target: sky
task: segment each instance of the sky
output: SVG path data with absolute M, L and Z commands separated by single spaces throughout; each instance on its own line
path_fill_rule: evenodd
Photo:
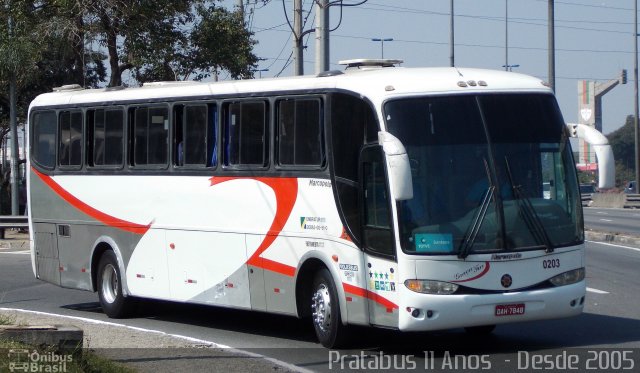
M 602 82 L 618 78 L 622 69 L 628 69 L 628 84 L 617 86 L 603 97 L 603 133 L 608 134 L 623 125 L 626 117 L 634 113 L 633 88 L 634 0 L 555 0 L 556 95 L 566 122 L 578 122 L 578 82 L 584 79 Z M 394 38 L 384 44 L 384 57 L 402 59 L 404 67 L 427 67 L 450 66 L 450 0 L 369 0 L 364 4 L 353 7 L 343 7 L 341 23 L 339 6 L 330 7 L 330 28 L 337 28 L 330 35 L 330 69 L 343 69 L 337 62 L 344 59 L 381 57 L 381 42 L 371 42 L 371 38 Z M 472 67 L 492 69 L 504 69 L 507 51 L 509 65 L 520 65 L 512 70 L 548 80 L 548 35 L 547 30 L 548 0 L 507 0 L 486 0 L 454 0 L 455 46 L 455 64 L 459 67 Z M 258 42 L 253 51 L 261 60 L 255 77 L 291 76 L 293 72 L 291 31 L 284 14 L 284 7 L 289 13 L 289 20 L 293 19 L 293 0 L 279 0 L 260 1 L 245 6 L 246 21 Z M 313 74 L 315 70 L 315 36 L 311 32 L 305 40 L 304 74 Z M 303 17 L 308 16 L 304 30 L 312 29 L 316 18 L 312 0 L 303 0 Z M 237 0 L 224 0 L 225 5 L 233 7 Z M 344 0 L 344 4 L 358 3 L 362 0 Z M 508 43 L 505 43 L 505 23 L 508 31 Z

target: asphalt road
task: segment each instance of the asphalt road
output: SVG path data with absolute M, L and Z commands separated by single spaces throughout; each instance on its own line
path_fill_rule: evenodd
M 0 251 L 0 307 L 26 309 L 122 323 L 128 325 L 192 337 L 259 353 L 314 371 L 358 370 L 370 371 L 377 361 L 378 367 L 402 370 L 427 369 L 433 371 L 456 371 L 442 368 L 456 367 L 447 363 L 483 368 L 488 363 L 492 371 L 515 371 L 527 364 L 532 369 L 534 355 L 549 354 L 557 362 L 572 360 L 566 356 L 576 356 L 582 372 L 590 358 L 593 368 L 618 361 L 625 367 L 633 362 L 635 371 L 640 367 L 640 286 L 640 250 L 589 242 L 587 246 L 587 278 L 589 290 L 584 313 L 580 316 L 568 319 L 500 325 L 491 336 L 472 337 L 461 330 L 425 333 L 405 333 L 359 329 L 354 330 L 360 341 L 353 346 L 356 350 L 331 352 L 317 345 L 310 323 L 289 317 L 220 308 L 158 302 L 146 302 L 139 311 L 139 317 L 123 320 L 110 320 L 101 312 L 95 293 L 60 288 L 34 279 L 31 270 L 29 255 Z
M 584 208 L 584 218 L 586 228 L 601 231 L 639 236 L 640 236 L 640 209 L 624 209 L 590 208 Z

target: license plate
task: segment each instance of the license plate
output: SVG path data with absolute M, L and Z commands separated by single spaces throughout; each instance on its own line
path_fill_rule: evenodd
M 521 303 L 522 304 L 514 304 L 496 305 L 495 310 L 495 316 L 502 316 L 519 315 L 523 315 L 525 312 L 525 304 Z

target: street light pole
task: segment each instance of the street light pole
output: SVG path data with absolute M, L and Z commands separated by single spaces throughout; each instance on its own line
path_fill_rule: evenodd
M 504 68 L 505 66 L 505 71 L 509 71 L 508 52 L 508 0 L 505 0 L 505 63 Z
M 370 40 L 377 42 L 381 42 L 381 58 L 384 59 L 384 41 L 389 42 L 395 40 L 392 38 L 373 38 Z
M 455 59 L 454 57 L 455 47 L 454 40 L 455 42 L 454 29 L 454 5 L 453 0 L 450 0 L 450 66 L 453 67 L 455 66 Z
M 548 65 L 548 75 L 549 84 L 551 89 L 555 94 L 555 46 L 554 11 L 554 0 L 548 0 Z

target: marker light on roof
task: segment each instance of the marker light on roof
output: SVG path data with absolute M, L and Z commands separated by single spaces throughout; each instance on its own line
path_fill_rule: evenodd
M 385 91 L 393 91 L 396 89 L 393 86 L 389 85 L 385 87 Z
M 466 83 L 470 86 L 474 87 L 478 84 L 475 81 L 471 80 L 470 80 Z
M 460 81 L 456 84 L 460 87 L 467 87 L 467 83 L 463 81 Z

